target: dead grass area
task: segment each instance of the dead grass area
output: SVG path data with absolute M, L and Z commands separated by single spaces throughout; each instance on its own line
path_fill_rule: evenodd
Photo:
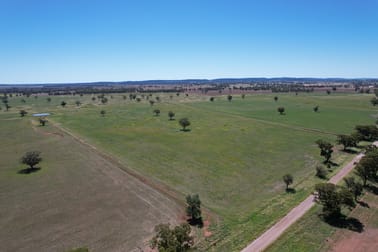
M 148 246 L 147 241 L 152 237 L 154 225 L 161 223 L 177 223 L 182 215 L 182 207 L 175 202 L 125 172 L 108 160 L 99 155 L 93 150 L 77 142 L 70 136 L 51 125 L 44 127 L 33 127 L 29 120 L 9 120 L 2 122 L 0 134 L 3 143 L 0 149 L 2 156 L 0 163 L 0 237 L 1 251 L 64 251 L 76 247 L 88 247 L 91 252 L 100 251 L 137 251 Z M 31 150 L 37 150 L 42 152 L 43 162 L 38 166 L 39 170 L 29 174 L 21 174 L 17 172 L 25 167 L 18 162 L 23 153 Z

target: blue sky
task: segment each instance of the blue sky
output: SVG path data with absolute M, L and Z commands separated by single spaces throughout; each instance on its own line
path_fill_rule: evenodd
M 31 83 L 109 81 L 158 79 L 212 78 L 235 77 L 378 77 L 378 0 L 226 0 L 136 0 L 130 1 L 100 0 L 0 0 L 0 83 Z

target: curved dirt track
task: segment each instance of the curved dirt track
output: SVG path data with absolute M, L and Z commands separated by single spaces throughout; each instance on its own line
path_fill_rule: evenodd
M 290 212 L 274 225 L 242 250 L 242 252 L 255 252 L 264 250 L 271 244 L 281 236 L 290 226 L 300 218 L 315 204 L 313 195 L 310 195 L 303 201 L 297 206 L 290 211 Z M 350 162 L 346 165 L 335 175 L 328 181 L 335 184 L 336 184 L 344 178 L 351 171 L 364 155 L 365 154 L 359 154 Z M 374 145 L 378 146 L 378 142 L 374 142 Z

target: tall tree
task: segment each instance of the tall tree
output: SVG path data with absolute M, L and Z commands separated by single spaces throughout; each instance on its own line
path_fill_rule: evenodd
M 290 189 L 289 188 L 289 184 L 290 186 L 293 182 L 293 180 L 294 180 L 292 175 L 291 174 L 287 174 L 283 176 L 283 180 L 286 185 L 286 190 Z
M 329 163 L 330 160 L 333 152 L 333 145 L 330 143 L 326 141 L 322 140 L 317 140 L 316 143 L 320 149 L 320 155 L 324 157 L 325 159 L 324 163 Z
M 186 212 L 187 214 L 190 219 L 190 223 L 195 224 L 197 224 L 202 223 L 201 208 L 201 202 L 198 194 L 193 194 L 195 195 L 187 195 L 186 197 L 186 201 L 187 205 Z

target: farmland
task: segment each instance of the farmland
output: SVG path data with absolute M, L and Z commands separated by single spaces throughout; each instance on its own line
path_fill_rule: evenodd
M 335 142 L 336 134 L 350 134 L 356 124 L 374 124 L 378 114 L 369 102 L 371 95 L 351 94 L 259 94 L 247 95 L 244 99 L 235 94 L 231 102 L 224 96 L 217 96 L 211 103 L 208 96 L 155 94 L 149 98 L 156 100 L 152 107 L 145 98 L 139 102 L 124 98 L 119 94 L 109 95 L 107 104 L 101 104 L 97 98 L 94 102 L 91 95 L 77 96 L 52 96 L 49 103 L 44 96 L 24 98 L 27 102 L 23 103 L 19 97 L 10 98 L 11 112 L 1 112 L 1 131 L 8 144 L 3 145 L 1 151 L 6 155 L 2 179 L 8 181 L 2 186 L 10 192 L 21 182 L 22 187 L 17 189 L 30 193 L 29 200 L 37 199 L 44 200 L 52 186 L 62 186 L 54 191 L 68 195 L 75 192 L 72 185 L 63 181 L 82 183 L 94 180 L 98 183 L 88 183 L 89 190 L 102 190 L 104 181 L 110 176 L 104 170 L 110 172 L 124 168 L 136 172 L 156 185 L 160 184 L 172 189 L 176 198 L 184 198 L 186 194 L 198 193 L 207 211 L 206 219 L 210 221 L 211 237 L 201 238 L 198 248 L 221 251 L 239 250 L 309 194 L 313 189 L 313 185 L 321 180 L 314 177 L 315 166 L 322 161 L 315 140 L 322 139 Z M 129 237 L 149 237 L 154 224 L 158 221 L 169 221 L 170 214 L 173 221 L 178 219 L 179 207 L 163 195 L 158 194 L 167 209 L 158 206 L 136 217 L 151 216 L 152 220 L 145 220 L 149 225 L 134 233 L 125 227 L 117 232 L 131 232 Z M 44 169 L 29 176 L 21 176 L 14 171 L 21 168 L 17 161 L 22 152 L 31 149 L 40 149 L 49 159 L 42 166 L 58 168 Z M 32 127 L 29 118 L 18 118 L 18 111 L 22 108 L 30 112 L 52 112 L 51 120 L 46 127 Z M 94 147 L 100 152 L 115 158 L 120 164 L 119 168 L 110 163 L 106 169 L 96 155 L 64 132 L 60 132 L 60 127 Z M 293 174 L 296 193 L 286 194 L 282 176 L 288 173 Z M 112 190 L 121 190 L 116 186 L 110 184 L 100 195 L 118 203 L 122 193 L 109 196 Z M 337 150 L 332 160 L 340 166 L 351 159 L 352 155 Z M 186 116 L 190 121 L 189 131 L 183 132 L 177 121 Z M 139 188 L 141 182 L 122 172 L 125 180 L 132 180 L 136 185 L 129 188 Z M 7 212 L 12 212 L 21 199 L 16 197 Z M 55 135 L 45 135 L 43 131 L 64 133 L 64 138 Z M 175 111 L 175 120 L 168 120 L 168 111 Z M 279 106 L 285 107 L 285 114 L 281 115 L 276 111 Z M 11 197 L 9 193 L 2 196 L 1 202 L 6 202 Z M 116 207 L 127 210 L 130 204 L 124 203 Z M 61 184 L 49 184 L 52 178 L 59 179 Z M 83 236 L 80 244 L 95 238 Z M 74 207 L 60 202 L 62 209 Z M 159 116 L 154 115 L 153 110 L 158 108 L 161 112 Z M 110 221 L 117 214 L 106 213 Z M 138 191 L 144 198 L 151 193 Z M 92 203 L 84 202 L 83 211 Z M 319 106 L 319 112 L 312 111 L 314 106 Z M 62 100 L 68 103 L 65 107 L 60 106 Z M 36 183 L 46 185 L 39 187 L 32 187 Z M 101 110 L 107 111 L 104 116 L 100 115 Z M 144 209 L 136 204 L 134 209 Z M 72 208 L 67 210 L 67 214 L 72 213 Z M 78 107 L 74 101 L 82 102 Z M 10 145 L 13 140 L 19 143 Z M 275 102 L 273 96 L 279 96 Z M 17 132 L 23 132 L 20 138 Z M 84 200 L 78 196 L 77 201 Z M 62 213 L 54 208 L 57 214 Z

